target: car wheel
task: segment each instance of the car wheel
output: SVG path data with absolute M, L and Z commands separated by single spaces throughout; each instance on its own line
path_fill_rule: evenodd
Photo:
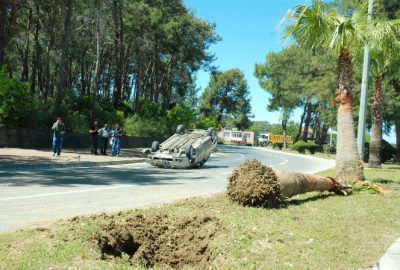
M 176 134 L 181 134 L 185 133 L 186 129 L 187 128 L 183 125 L 179 125 L 176 130 Z
M 153 141 L 151 148 L 152 152 L 157 152 L 159 149 L 160 143 L 157 141 Z
M 208 128 L 207 133 L 207 135 L 211 137 L 212 141 L 212 143 L 215 143 L 217 139 L 217 135 L 214 128 L 213 127 L 209 127 L 211 128 Z
M 195 150 L 192 145 L 188 145 L 185 150 L 185 152 L 186 156 L 190 159 L 188 160 L 191 160 L 191 163 L 195 155 Z
M 203 160 L 202 161 L 198 163 L 198 168 L 204 167 L 202 166 L 205 164 L 206 160 L 205 159 Z

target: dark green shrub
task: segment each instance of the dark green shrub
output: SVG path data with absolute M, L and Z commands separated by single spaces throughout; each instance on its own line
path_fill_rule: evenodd
M 304 154 L 307 148 L 307 143 L 301 140 L 297 142 L 292 146 L 292 149 L 300 153 L 303 153 Z
M 306 145 L 306 149 L 312 154 L 314 154 L 315 153 L 318 146 L 315 142 L 311 141 L 309 142 L 307 142 Z
M 123 128 L 127 135 L 133 136 L 144 137 L 150 136 L 167 137 L 171 136 L 174 132 L 171 125 L 166 117 L 162 118 L 147 118 L 139 117 L 138 115 L 134 115 L 134 116 L 126 118 L 123 124 Z
M 278 148 L 280 150 L 282 150 L 283 146 L 283 143 L 274 143 L 272 144 L 273 148 L 273 149 Z
M 396 156 L 396 150 L 390 143 L 385 140 L 382 140 L 381 157 L 381 162 L 383 163 L 392 159 Z M 364 157 L 364 161 L 367 162 L 369 161 L 369 141 L 365 142 Z
M 315 151 L 318 152 L 323 153 L 324 151 L 324 146 L 322 145 L 317 144 L 316 147 Z
M 30 120 L 34 106 L 33 101 L 33 96 L 31 91 L 29 91 L 29 84 L 21 82 L 13 78 L 9 78 L 4 68 L 0 66 L 0 121 L 7 125 L 11 127 L 20 126 L 25 126 Z

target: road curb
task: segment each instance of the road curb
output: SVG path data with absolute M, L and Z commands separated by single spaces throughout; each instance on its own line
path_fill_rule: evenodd
M 0 166 L 0 171 L 7 171 L 30 170 L 30 171 L 39 170 L 53 169 L 66 168 L 89 167 L 94 167 L 112 165 L 116 165 L 129 164 L 145 162 L 146 158 L 138 158 L 134 160 L 109 161 L 103 162 L 77 162 L 71 163 L 49 164 L 42 164 L 38 165 L 34 164 L 16 165 L 12 165 Z
M 379 261 L 372 269 L 373 270 L 396 270 L 400 269 L 400 238 L 398 238 L 389 248 Z

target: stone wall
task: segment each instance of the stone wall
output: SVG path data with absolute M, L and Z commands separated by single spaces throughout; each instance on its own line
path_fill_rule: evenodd
M 0 147 L 21 148 L 37 149 L 46 148 L 51 148 L 52 142 L 52 133 L 50 129 L 30 129 L 26 128 L 8 129 L 0 125 Z M 90 148 L 91 143 L 91 139 L 89 134 L 71 132 L 67 132 L 64 136 L 63 148 L 71 148 L 75 149 L 84 148 Z M 121 141 L 121 148 L 134 148 L 151 147 L 151 143 L 155 140 L 162 142 L 163 138 L 143 137 L 136 137 L 124 136 Z

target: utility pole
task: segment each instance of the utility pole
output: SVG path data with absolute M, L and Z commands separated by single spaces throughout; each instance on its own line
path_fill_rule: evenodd
M 363 159 L 364 149 L 365 137 L 366 115 L 367 104 L 368 94 L 367 96 L 368 88 L 369 71 L 370 59 L 370 43 L 367 39 L 364 50 L 364 58 L 362 76 L 362 83 L 361 90 L 360 105 L 358 125 L 357 144 L 358 151 L 360 156 L 361 160 Z M 373 0 L 369 0 L 368 11 L 368 23 L 370 23 L 372 19 L 373 15 Z

